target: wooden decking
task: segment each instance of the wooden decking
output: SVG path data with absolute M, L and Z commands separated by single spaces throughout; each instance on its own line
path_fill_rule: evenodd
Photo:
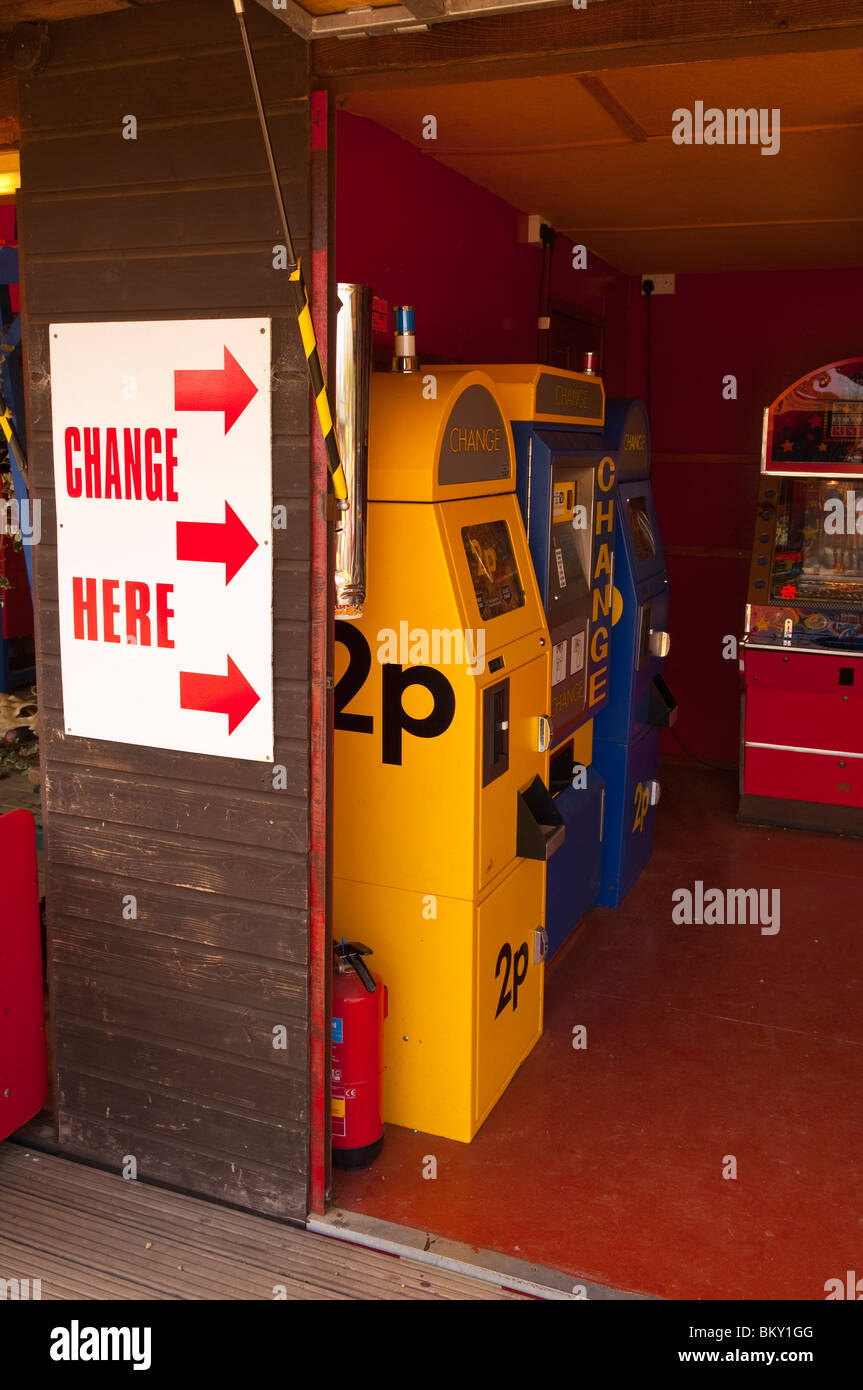
M 474 1279 L 403 1258 L 399 1258 L 138 1182 L 8 1142 L 0 1145 L 0 1280 L 41 1279 L 41 1299 L 132 1300 L 273 1300 L 282 1287 L 287 1300 L 491 1300 L 521 1298 L 517 1294 Z

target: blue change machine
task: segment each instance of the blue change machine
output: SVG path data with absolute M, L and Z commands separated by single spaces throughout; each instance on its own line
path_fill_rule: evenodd
M 605 405 L 603 382 L 595 375 L 536 365 L 493 368 L 496 385 L 513 431 L 517 465 L 517 489 L 540 593 L 545 607 L 552 646 L 549 789 L 565 829 L 565 839 L 547 865 L 546 927 L 549 956 L 558 949 L 596 898 L 600 889 L 605 783 L 593 757 L 594 719 L 609 701 L 614 561 L 614 462 L 606 448 L 603 432 Z
M 647 863 L 652 852 L 655 807 L 659 799 L 658 767 L 660 731 L 676 719 L 676 704 L 663 677 L 664 660 L 670 648 L 668 578 L 650 483 L 650 437 L 647 411 L 639 400 L 617 399 L 607 401 L 604 443 L 614 463 L 615 537 L 615 609 L 621 613 L 613 629 L 609 699 L 594 721 L 593 760 L 607 787 L 599 904 L 613 907 L 621 903 Z

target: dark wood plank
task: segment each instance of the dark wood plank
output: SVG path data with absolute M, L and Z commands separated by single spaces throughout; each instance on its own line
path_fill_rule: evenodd
M 32 486 L 31 501 L 34 508 L 38 503 L 38 524 L 40 528 L 40 539 L 36 551 L 43 543 L 48 547 L 56 545 L 56 508 L 54 499 L 53 490 L 39 488 L 35 484 L 35 479 L 31 478 Z M 37 522 L 37 516 L 34 510 L 32 519 Z
M 305 857 L 291 858 L 276 851 L 241 852 L 216 842 L 181 839 L 88 820 L 53 816 L 48 822 L 49 846 L 48 883 L 51 888 L 52 863 L 79 868 L 86 863 L 93 872 L 116 876 L 130 885 L 128 891 L 134 891 L 134 885 L 150 883 L 191 889 L 255 903 L 266 903 L 308 909 L 308 866 Z
M 124 1028 L 133 1033 L 145 1033 L 177 1046 L 217 1051 L 254 1062 L 270 1059 L 269 1053 L 275 1051 L 274 1064 L 302 1074 L 307 1067 L 308 1037 L 300 1021 L 292 1020 L 294 1026 L 286 1027 L 286 1048 L 273 1050 L 273 1014 L 265 1010 L 233 1005 L 197 997 L 193 1011 L 181 996 L 162 993 L 155 1008 L 153 989 L 136 981 L 124 981 L 105 974 L 95 974 L 54 964 L 54 985 L 62 1001 L 62 1014 L 102 1023 L 115 1029 Z M 294 1123 L 289 1116 L 285 1123 Z
M 260 1213 L 290 1218 L 307 1209 L 307 1182 L 298 1158 L 295 1172 L 289 1166 L 286 1145 L 275 1151 L 285 1155 L 282 1169 L 238 1161 L 230 1156 L 214 1155 L 199 1142 L 195 1146 L 153 1136 L 132 1126 L 124 1130 L 60 1109 L 58 1113 L 59 1140 L 63 1149 L 119 1173 L 123 1168 L 125 1156 L 132 1151 L 137 1159 L 139 1180 L 163 1184 L 181 1191 L 206 1196 Z
M 152 1087 L 144 1089 L 113 1080 L 109 1083 L 69 1068 L 64 1072 L 57 1104 L 68 1112 L 103 1123 L 108 1111 L 113 1127 L 120 1129 L 128 1125 L 159 1138 L 182 1142 L 192 1147 L 200 1143 L 246 1161 L 272 1163 L 274 1131 L 284 1140 L 285 1158 L 294 1153 L 296 1162 L 283 1164 L 301 1176 L 301 1138 L 298 1126 L 287 1119 L 274 1127 L 271 1120 L 227 1110 L 223 1105 L 205 1105 L 193 1096 L 183 1097 L 164 1094 Z
M 54 931 L 49 955 L 54 966 L 74 967 L 89 974 L 107 975 L 156 986 L 158 991 L 171 991 L 185 999 L 204 997 L 240 1006 L 254 998 L 259 1008 L 270 1010 L 271 1026 L 308 1018 L 308 990 L 304 969 L 284 963 L 275 963 L 186 943 L 181 955 L 173 938 L 153 935 L 140 929 L 139 922 L 122 920 L 122 898 L 117 894 L 115 918 L 110 926 L 100 923 L 90 925 L 75 920 L 59 919 L 52 904 Z M 67 1012 L 67 1002 L 61 988 L 53 1005 L 60 1012 Z M 153 993 L 153 1002 L 163 1006 L 160 997 Z M 271 1059 L 266 1054 L 258 1060 L 268 1064 Z
M 289 303 L 285 271 L 273 269 L 271 243 L 262 243 L 254 254 L 244 247 L 231 253 L 205 250 L 144 257 L 132 253 L 83 262 L 49 260 L 39 263 L 39 275 L 33 274 L 36 267 L 28 261 L 25 268 L 29 313 L 49 315 L 56 321 L 64 316 L 80 321 L 83 314 L 93 315 L 98 309 L 104 318 L 143 314 L 151 318 L 159 316 L 154 310 L 184 306 L 187 317 L 208 316 L 198 312 L 211 309 L 217 291 L 221 315 L 267 314 L 274 303 Z M 297 338 L 285 351 L 291 354 L 292 385 L 299 382 L 304 362 Z M 304 247 L 298 242 L 298 254 L 303 255 Z
M 106 190 L 97 195 L 71 196 L 66 192 L 29 195 L 27 202 L 27 254 L 31 258 L 50 253 L 66 255 L 177 246 L 192 238 L 198 246 L 252 243 L 281 244 L 284 238 L 270 180 L 261 175 L 243 174 L 230 181 L 202 181 L 179 191 L 170 186 L 158 191 L 122 188 Z M 309 237 L 303 177 L 284 183 L 284 195 L 292 217 L 292 231 L 299 242 Z M 63 240 L 58 252 L 57 217 L 63 216 Z
M 258 956 L 271 962 L 286 961 L 305 968 L 308 960 L 308 913 L 302 909 L 249 902 L 190 890 L 165 888 L 162 884 L 122 884 L 89 868 L 53 862 L 52 867 L 50 911 L 61 925 L 68 921 L 115 924 L 123 897 L 128 890 L 136 892 L 136 930 L 173 941 L 175 951 L 185 944 Z M 259 1001 L 252 999 L 249 1006 L 257 1008 Z M 135 982 L 128 981 L 130 992 Z
M 118 112 L 115 132 L 78 134 L 74 125 L 71 133 L 44 135 L 22 142 L 21 168 L 25 207 L 28 190 L 40 193 L 114 188 L 228 178 L 239 175 L 266 175 L 267 165 L 255 112 L 251 108 L 246 115 L 188 122 L 180 118 L 175 123 L 148 130 L 145 119 L 139 120 L 137 140 L 122 138 L 122 111 Z M 308 141 L 307 111 L 303 103 L 292 103 L 287 111 L 275 114 L 270 122 L 273 147 L 280 173 L 288 180 L 301 178 L 305 170 L 304 150 Z M 135 106 L 134 91 L 127 96 L 128 110 Z M 182 239 L 194 240 L 193 233 Z
M 71 766 L 96 771 L 102 769 L 128 775 L 167 777 L 185 785 L 212 784 L 214 759 L 202 755 L 66 736 L 61 728 L 52 719 L 39 727 L 45 768 Z M 267 764 L 223 758 L 218 760 L 218 783 L 225 788 L 236 788 L 270 794 L 273 790 L 274 768 L 285 768 L 286 789 L 294 796 L 305 796 L 308 784 L 308 748 L 303 740 L 291 743 L 281 740 L 276 743 L 274 764 Z
M 301 1124 L 305 1117 L 307 1078 L 282 1066 L 273 1056 L 257 1065 L 245 1064 L 223 1053 L 206 1053 L 199 1048 L 177 1048 L 147 1036 L 131 1036 L 122 1027 L 112 1028 L 99 1021 L 92 1022 L 63 1016 L 54 1051 L 61 1074 L 65 1064 L 89 1073 L 209 1101 L 280 1121 L 283 1116 Z
M 238 791 L 229 793 L 216 784 L 187 788 L 168 778 L 160 782 L 104 772 L 48 766 L 43 770 L 43 802 L 48 814 L 104 820 L 116 827 L 122 825 L 180 837 L 200 838 L 281 851 L 301 857 L 308 848 L 308 805 L 289 791 L 270 790 L 264 801 L 259 793 Z
M 308 563 L 310 552 L 310 529 L 308 499 L 277 498 L 277 502 L 285 509 L 280 515 L 280 526 L 273 531 L 274 563 L 278 575 L 281 563 L 301 560 Z
M 31 136 L 46 131 L 62 130 L 68 121 L 70 99 L 74 104 L 75 124 L 79 131 L 87 126 L 112 124 L 129 112 L 137 115 L 140 124 L 215 113 L 246 112 L 254 101 L 237 28 L 226 30 L 224 44 L 198 56 L 192 64 L 176 45 L 160 54 L 154 52 L 114 54 L 114 62 L 99 66 L 94 62 L 68 70 L 63 67 L 63 43 L 54 46 L 49 64 L 29 86 L 26 95 L 26 119 Z M 255 60 L 264 101 L 268 114 L 291 100 L 305 100 L 307 55 L 304 43 L 281 31 L 255 45 Z M 128 103 L 131 83 L 134 94 L 134 109 Z
M 220 47 L 240 48 L 239 30 L 232 6 L 214 6 L 210 0 L 173 0 L 170 6 L 145 0 L 143 7 L 130 0 L 134 6 L 119 13 L 52 27 L 51 67 L 69 69 L 126 66 L 163 58 L 174 53 L 185 63 L 199 62 Z M 264 44 L 285 49 L 291 44 L 300 45 L 301 41 L 273 17 L 254 5 L 247 5 L 247 29 L 257 52 Z M 302 68 L 293 76 L 300 90 L 304 90 L 304 74 Z M 290 67 L 285 78 L 292 81 Z

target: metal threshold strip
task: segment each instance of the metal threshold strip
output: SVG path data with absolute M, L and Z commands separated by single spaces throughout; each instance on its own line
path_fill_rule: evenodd
M 657 1301 L 653 1296 L 612 1289 L 560 1271 L 553 1270 L 493 1251 L 481 1249 L 415 1229 L 340 1208 L 331 1208 L 325 1216 L 309 1216 L 306 1228 L 318 1234 L 430 1265 L 442 1270 L 479 1280 L 501 1289 L 545 1301 Z

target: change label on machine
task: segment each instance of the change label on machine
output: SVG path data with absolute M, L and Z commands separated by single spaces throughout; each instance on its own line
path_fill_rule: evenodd
M 272 655 L 272 518 L 269 318 L 51 325 L 50 334 L 58 561 L 59 618 L 65 731 L 69 735 L 260 761 L 273 760 Z

